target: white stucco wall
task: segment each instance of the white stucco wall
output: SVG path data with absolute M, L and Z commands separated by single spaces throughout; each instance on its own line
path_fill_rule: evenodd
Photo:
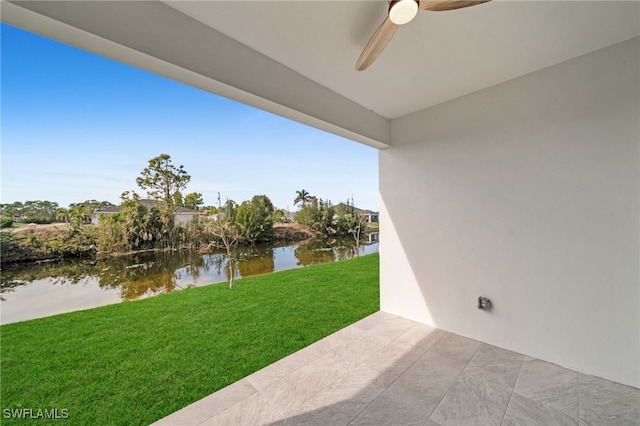
M 634 39 L 393 121 L 391 139 L 393 147 L 380 151 L 381 233 L 381 310 L 424 322 L 449 331 L 632 386 L 640 387 L 640 93 L 639 38 Z M 489 313 L 475 308 L 479 295 L 490 297 L 495 307 Z

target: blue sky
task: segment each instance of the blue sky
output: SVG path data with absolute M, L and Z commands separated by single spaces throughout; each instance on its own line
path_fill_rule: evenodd
M 240 202 L 258 194 L 266 194 L 278 208 L 292 208 L 296 190 L 305 189 L 312 194 L 335 203 L 354 197 L 357 206 L 378 211 L 378 182 L 377 151 L 369 147 L 96 55 L 6 25 L 1 23 L 1 203 L 34 200 L 56 201 L 62 206 L 90 199 L 118 203 L 122 191 L 133 190 L 144 195 L 134 182 L 151 159 L 163 153 L 170 154 L 174 166 L 183 165 L 192 178 L 186 192 L 201 192 L 206 205 L 217 205 L 217 195 Z

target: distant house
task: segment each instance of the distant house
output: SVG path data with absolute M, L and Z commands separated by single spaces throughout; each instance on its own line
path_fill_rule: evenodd
M 176 207 L 175 219 L 175 223 L 182 225 L 186 224 L 193 220 L 194 217 L 201 217 L 203 213 L 180 206 Z M 91 219 L 91 224 L 98 225 L 101 215 L 109 215 L 119 213 L 123 207 L 119 206 L 114 206 L 102 210 L 98 210 L 93 213 Z M 155 200 L 149 199 L 142 199 L 138 201 L 147 207 L 152 207 L 160 204 Z
M 206 215 L 204 215 L 201 217 L 205 220 L 216 222 L 221 220 L 225 219 L 226 216 L 224 212 L 220 212 L 218 213 Z
M 353 207 L 355 213 L 361 216 L 366 217 L 368 223 L 369 222 L 378 222 L 379 220 L 379 216 L 378 212 L 374 212 L 370 210 L 365 210 L 355 207 Z M 339 207 L 346 208 L 345 203 L 341 203 L 336 206 L 337 209 Z
M 114 207 L 110 207 L 100 210 L 95 210 L 91 216 L 91 223 L 95 225 L 99 224 L 100 216 L 105 215 L 109 215 L 114 214 L 120 212 L 121 208 L 120 206 L 112 206 Z
M 368 222 L 376 222 L 376 224 L 379 220 L 379 216 L 378 212 L 374 212 L 369 210 L 363 210 L 356 208 L 355 207 L 356 212 L 361 216 L 362 216 L 366 217 Z

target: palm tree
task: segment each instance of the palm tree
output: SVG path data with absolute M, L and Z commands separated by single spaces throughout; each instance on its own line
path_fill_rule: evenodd
M 82 204 L 75 204 L 70 206 L 69 213 L 71 224 L 73 229 L 78 229 L 89 217 L 86 207 Z
M 310 202 L 312 198 L 308 191 L 304 189 L 303 189 L 299 191 L 296 191 L 296 197 L 294 200 L 294 205 L 300 204 L 304 207 L 306 204 Z
M 61 220 L 66 223 L 67 228 L 69 225 L 70 215 L 70 211 L 67 209 L 63 208 L 59 208 L 56 213 L 56 215 L 57 219 Z

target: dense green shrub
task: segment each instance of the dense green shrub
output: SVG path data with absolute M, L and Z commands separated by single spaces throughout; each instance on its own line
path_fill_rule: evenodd
M 6 217 L 0 217 L 0 227 L 1 229 L 8 228 L 12 227 L 14 222 L 13 219 Z
M 53 219 L 49 217 L 41 216 L 27 216 L 24 221 L 26 223 L 45 224 L 49 224 L 53 223 Z
M 91 257 L 95 255 L 97 249 L 96 242 L 97 238 L 96 229 L 89 228 L 78 230 L 71 229 L 59 230 L 27 230 L 19 234 L 8 232 L 0 232 L 1 238 L 2 262 L 9 262 L 58 258 L 75 257 Z
M 273 218 L 275 223 L 289 223 L 289 221 L 286 217 L 284 209 L 275 209 L 273 213 Z
M 237 207 L 237 221 L 241 232 L 240 237 L 243 242 L 250 244 L 261 242 L 271 241 L 274 235 L 273 226 L 273 213 L 274 209 L 273 205 L 267 196 L 263 195 L 256 195 L 249 201 L 245 201 Z
M 335 222 L 335 210 L 331 202 L 327 200 L 317 199 L 314 197 L 300 209 L 296 216 L 296 222 L 303 226 L 310 228 L 311 230 L 323 235 L 336 235 Z
M 359 215 L 352 201 L 349 200 L 345 203 L 341 203 L 335 208 L 336 214 L 335 227 L 338 234 L 341 235 L 352 235 L 357 241 L 365 235 L 365 231 L 367 227 L 367 221 L 366 217 Z
M 45 253 L 55 257 L 85 257 L 94 255 L 96 251 L 96 233 L 94 229 L 90 229 L 79 230 L 71 229 L 58 232 L 53 234 L 48 238 L 42 240 L 40 244 Z
M 13 233 L 9 232 L 0 232 L 0 252 L 3 256 L 7 253 L 13 251 L 18 243 L 18 238 Z
M 75 227 L 72 219 L 65 230 L 44 229 L 25 229 L 21 234 L 11 241 L 6 237 L 3 241 L 3 262 L 115 254 L 148 250 L 187 249 L 201 250 L 210 247 L 222 247 L 223 243 L 221 237 L 212 230 L 217 221 L 210 219 L 201 220 L 197 215 L 188 223 L 181 225 L 175 224 L 172 210 L 140 203 L 138 197 L 128 198 L 124 193 L 121 209 L 118 213 L 100 215 L 98 226 L 82 226 L 79 220 Z M 266 195 L 258 195 L 238 205 L 230 199 L 222 208 L 222 218 L 237 231 L 237 242 L 241 244 L 252 244 L 274 240 L 274 206 Z M 68 210 L 59 208 L 59 216 L 69 220 L 67 213 L 77 209 L 79 219 L 86 220 L 86 207 L 78 203 Z M 307 236 L 302 232 L 294 232 L 283 239 L 301 239 Z M 11 253 L 6 253 L 5 249 L 11 248 Z

